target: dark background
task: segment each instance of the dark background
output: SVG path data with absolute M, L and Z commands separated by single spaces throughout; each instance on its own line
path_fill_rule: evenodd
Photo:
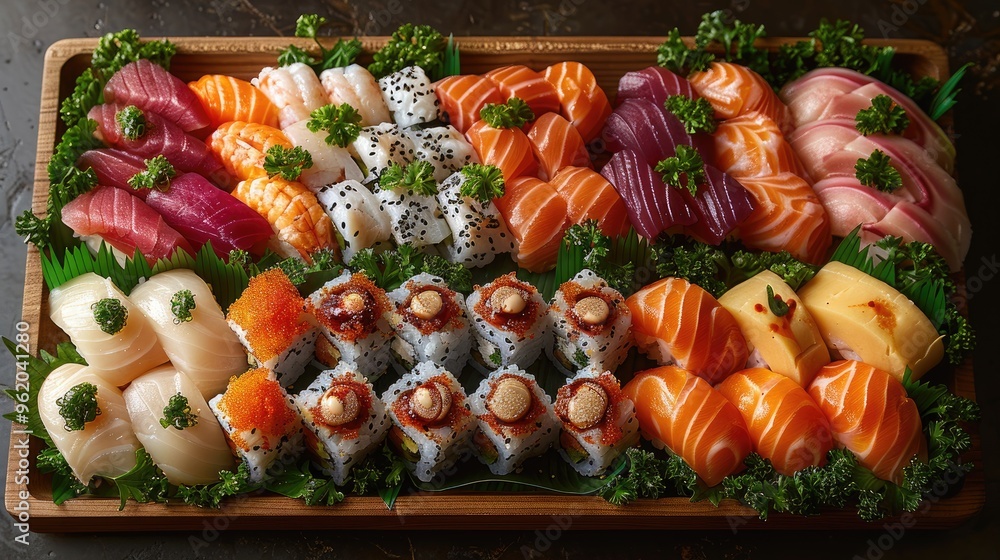
M 75 0 L 1 0 L 0 9 L 0 281 L 0 334 L 12 337 L 20 315 L 25 249 L 13 232 L 13 218 L 29 206 L 34 165 L 41 75 L 45 49 L 60 38 L 92 37 L 131 26 L 143 36 L 252 35 L 292 35 L 297 14 L 314 12 L 326 16 L 340 35 L 387 34 L 404 22 L 428 23 L 447 33 L 462 35 L 662 35 L 675 25 L 686 35 L 693 34 L 702 12 L 729 8 L 742 20 L 765 24 L 772 36 L 801 36 L 816 26 L 820 17 L 852 19 L 866 27 L 869 37 L 930 39 L 948 48 L 952 69 L 969 60 L 977 65 L 967 79 L 955 114 L 959 176 L 976 234 L 965 267 L 977 290 L 971 297 L 970 315 L 980 337 L 975 359 L 977 395 L 983 408 L 982 441 L 988 485 L 987 505 L 980 516 L 949 532 L 907 531 L 887 553 L 871 549 L 871 542 L 886 532 L 875 524 L 871 532 L 673 532 L 669 530 L 642 532 L 562 532 L 551 545 L 536 542 L 545 530 L 516 532 L 337 532 L 225 532 L 199 555 L 214 558 L 393 558 L 505 559 L 530 557 L 527 550 L 537 548 L 534 557 L 555 558 L 811 558 L 997 558 L 1000 547 L 1000 445 L 997 440 L 998 372 L 998 284 L 992 280 L 998 272 L 996 166 L 998 157 L 996 68 L 1000 57 L 1000 5 L 996 1 L 910 0 L 841 0 L 830 2 L 743 0 L 712 2 L 567 0 L 548 2 L 455 1 L 439 4 L 424 0 L 294 2 L 270 0 L 165 0 L 144 2 Z M 0 558 L 181 558 L 195 556 L 188 539 L 197 533 L 71 535 L 31 534 L 29 547 L 12 542 L 16 532 L 7 516 L 0 518 Z M 0 358 L 0 384 L 13 383 L 13 361 Z M 0 448 L 7 449 L 8 429 L 3 422 Z

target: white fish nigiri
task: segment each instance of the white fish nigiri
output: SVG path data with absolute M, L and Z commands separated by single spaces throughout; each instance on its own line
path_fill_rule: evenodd
M 77 479 L 87 484 L 94 476 L 115 477 L 130 471 L 136 465 L 136 453 L 142 446 L 133 431 L 121 391 L 96 373 L 89 367 L 77 364 L 64 364 L 50 373 L 39 390 L 38 397 L 39 415 L 54 444 L 66 460 Z M 82 430 L 70 431 L 66 429 L 66 421 L 60 413 L 60 405 L 56 402 L 73 388 L 82 383 L 90 383 L 97 388 L 96 399 L 100 413 L 93 421 L 85 423 Z
M 392 234 L 392 229 L 388 214 L 381 209 L 379 200 L 363 185 L 355 180 L 348 180 L 337 184 L 321 187 L 317 193 L 317 198 L 325 210 L 344 241 L 343 260 L 347 264 L 359 250 L 371 247 L 379 242 L 388 240 Z
M 302 148 L 311 154 L 313 165 L 303 170 L 298 180 L 315 193 L 321 187 L 341 182 L 347 180 L 362 181 L 364 177 L 363 173 L 346 148 L 342 148 L 336 145 L 329 144 L 325 141 L 326 133 L 310 131 L 307 126 L 308 121 L 301 121 L 284 129 L 283 132 L 293 145 Z
M 410 129 L 403 132 L 413 142 L 416 159 L 429 162 L 434 166 L 434 175 L 435 181 L 441 182 L 470 163 L 480 163 L 479 157 L 475 150 L 462 133 L 452 125 L 420 129 Z
M 73 279 L 51 291 L 49 303 L 50 316 L 55 324 L 68 334 L 78 351 L 89 364 L 89 371 L 106 379 L 114 386 L 123 386 L 146 371 L 168 361 L 153 327 L 142 313 L 110 280 L 90 272 Z M 124 327 L 114 335 L 103 331 L 95 319 L 95 306 L 100 300 L 108 298 L 119 300 L 127 313 Z
M 252 84 L 261 90 L 279 110 L 279 128 L 284 129 L 297 122 L 309 119 L 312 111 L 329 104 L 327 95 L 313 69 L 307 65 L 298 62 L 287 66 L 277 68 L 269 67 L 263 68 L 258 77 L 251 80 Z
M 351 153 L 361 161 L 365 167 L 366 181 L 379 177 L 385 169 L 394 163 L 405 165 L 415 160 L 415 148 L 413 143 L 408 137 L 404 135 L 399 126 L 389 123 L 383 123 L 376 126 L 363 128 L 360 134 L 349 147 Z
M 401 127 L 408 127 L 437 120 L 439 116 L 439 109 L 440 103 L 434 90 L 434 85 L 420 66 L 411 66 L 383 77 L 378 82 L 388 110 L 392 112 L 395 122 Z
M 225 439 L 224 432 L 196 384 L 187 376 L 169 364 L 154 369 L 134 380 L 123 392 L 126 407 L 135 434 L 154 462 L 164 473 L 171 483 L 190 485 L 211 483 L 219 480 L 219 472 L 235 466 L 234 457 Z M 165 411 L 177 395 L 184 398 L 192 416 L 177 421 L 177 425 L 186 426 L 180 429 L 170 422 L 175 418 L 167 418 Z M 161 420 L 168 422 L 167 428 L 162 425 Z
M 244 372 L 248 366 L 247 355 L 236 334 L 229 328 L 224 315 L 207 284 L 193 271 L 186 269 L 178 269 L 157 274 L 133 290 L 129 298 L 141 311 L 151 323 L 166 354 L 175 367 L 189 376 L 206 400 L 224 391 L 231 376 Z M 183 321 L 172 312 L 172 301 L 174 296 L 184 290 L 189 290 L 194 298 L 195 307 L 190 310 L 191 320 Z
M 346 67 L 338 67 L 325 70 L 320 74 L 320 81 L 326 92 L 331 103 L 340 105 L 346 103 L 353 107 L 362 115 L 362 126 L 374 126 L 391 120 L 391 116 L 384 100 L 378 83 L 368 70 L 357 63 Z
M 399 190 L 376 187 L 374 194 L 381 203 L 381 208 L 388 216 L 393 225 L 392 234 L 397 244 L 409 243 L 416 248 L 439 243 L 451 235 L 451 231 L 443 216 L 441 208 L 434 195 L 420 194 L 402 186 Z
M 511 253 L 517 250 L 516 241 L 495 204 L 484 202 L 462 194 L 462 187 L 474 172 L 475 167 L 470 167 L 463 171 L 457 171 L 441 183 L 437 198 L 444 217 L 452 233 L 452 242 L 447 248 L 447 259 L 452 262 L 460 263 L 468 267 L 482 267 L 492 262 L 498 254 Z

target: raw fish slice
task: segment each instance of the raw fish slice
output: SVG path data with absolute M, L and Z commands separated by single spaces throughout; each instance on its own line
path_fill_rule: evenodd
M 555 266 L 558 249 L 564 234 L 569 225 L 566 202 L 550 184 L 531 177 L 523 177 L 507 183 L 505 195 L 495 201 L 511 232 L 518 241 L 518 251 L 515 259 L 521 267 L 533 272 L 543 272 L 551 269 Z
M 82 238 L 98 237 L 125 255 L 132 256 L 137 248 L 151 264 L 157 260 L 169 258 L 179 248 L 193 255 L 193 249 L 181 234 L 167 224 L 162 216 L 140 199 L 117 187 L 99 186 L 71 201 L 63 207 L 61 214 L 62 221 Z
M 625 150 L 615 154 L 600 172 L 611 183 L 619 194 L 626 208 L 630 222 L 640 236 L 652 241 L 666 230 L 674 226 L 692 225 L 698 218 L 681 194 L 679 189 L 669 188 L 663 183 L 661 176 L 636 153 L 629 150 Z
M 768 459 L 780 474 L 791 476 L 809 466 L 820 467 L 826 463 L 826 456 L 833 445 L 833 437 L 828 420 L 819 407 L 803 388 L 790 379 L 766 369 L 756 368 L 736 372 L 715 388 L 739 410 L 748 428 L 755 452 Z
M 834 437 L 839 445 L 846 448 L 856 455 L 860 464 L 874 472 L 879 478 L 901 484 L 903 479 L 903 470 L 914 456 L 926 459 L 926 446 L 917 405 L 908 396 L 902 384 L 887 373 L 870 365 L 850 360 L 833 362 L 821 369 L 808 392 L 829 420 Z
M 434 166 L 434 177 L 436 182 L 441 182 L 470 163 L 480 163 L 478 155 L 473 147 L 455 127 L 450 126 L 406 130 L 404 135 L 411 140 L 414 146 L 416 159 L 429 162 Z
M 262 91 L 278 109 L 279 128 L 283 129 L 297 122 L 309 119 L 312 111 L 329 104 L 329 99 L 326 92 L 312 68 L 299 62 L 278 68 L 268 67 L 263 68 L 258 76 L 250 82 Z
M 774 121 L 759 112 L 750 112 L 721 122 L 713 134 L 715 155 L 714 165 L 724 172 L 740 180 L 747 177 L 768 177 L 788 172 L 807 179 L 809 175 Z
M 558 95 L 553 85 L 537 72 L 523 65 L 512 65 L 494 69 L 484 75 L 498 87 L 504 101 L 513 97 L 521 99 L 530 107 L 536 118 L 546 113 L 560 111 L 560 103 Z
M 437 244 L 445 240 L 451 233 L 437 200 L 433 195 L 422 195 L 408 189 L 392 190 L 377 186 L 374 191 L 374 195 L 380 202 L 380 209 L 387 215 L 392 228 L 392 234 L 398 245 L 408 243 L 416 247 L 420 247 Z
M 538 169 L 538 164 L 534 156 L 531 144 L 524 132 L 516 128 L 497 129 L 490 126 L 484 121 L 477 121 L 466 133 L 466 137 L 479 155 L 482 162 L 487 165 L 493 165 L 501 169 L 505 181 L 509 182 L 518 177 L 534 175 Z
M 877 222 L 863 224 L 861 232 L 861 242 L 866 245 L 873 244 L 888 235 L 899 237 L 905 242 L 919 241 L 929 243 L 934 246 L 936 251 L 943 257 L 953 272 L 960 270 L 968 252 L 968 245 L 965 239 L 956 240 L 953 233 L 940 222 L 920 207 L 906 202 L 899 202 Z
M 38 392 L 38 413 L 54 445 L 65 459 L 75 477 L 87 485 L 94 476 L 115 477 L 126 473 L 136 466 L 136 452 L 142 447 L 133 430 L 121 391 L 91 371 L 89 367 L 77 364 L 66 364 L 57 368 L 46 377 Z M 81 383 L 90 383 L 97 387 L 97 400 L 101 413 L 94 421 L 86 423 L 84 430 L 70 431 L 65 430 L 65 421 L 59 412 L 57 401 L 73 387 Z
M 815 264 L 825 263 L 832 240 L 830 219 L 819 197 L 807 181 L 798 175 L 790 173 L 782 173 L 771 177 L 743 178 L 739 180 L 755 200 L 755 209 L 739 227 L 739 237 L 747 247 L 774 252 L 787 251 L 800 260 Z
M 676 146 L 681 144 L 696 147 L 705 162 L 711 162 L 714 148 L 711 137 L 704 135 L 691 135 L 686 132 L 683 124 L 672 114 L 650 101 L 643 99 L 631 99 L 624 102 L 616 108 L 608 118 L 602 136 L 609 151 L 616 152 L 630 150 L 639 154 L 645 162 L 654 167 L 662 159 L 675 156 Z
M 600 174 L 587 167 L 575 167 L 570 166 L 562 168 L 549 182 L 566 201 L 569 220 L 571 224 L 578 224 L 591 219 L 597 220 L 602 231 L 611 238 L 623 237 L 627 234 L 630 226 L 626 205 L 612 184 Z
M 390 123 L 383 123 L 377 126 L 364 128 L 349 148 L 352 155 L 362 162 L 367 173 L 365 178 L 366 182 L 379 177 L 384 170 L 394 163 L 405 165 L 413 161 L 416 157 L 416 151 L 413 143 L 402 131 L 398 125 Z
M 576 62 L 564 62 L 547 67 L 543 77 L 554 86 L 560 101 L 562 115 L 576 127 L 584 141 L 589 142 L 599 136 L 606 120 L 612 110 L 606 94 L 601 88 L 592 72 L 583 64 Z
M 492 262 L 498 254 L 515 252 L 517 248 L 515 238 L 509 230 L 496 205 L 491 203 L 483 203 L 476 199 L 461 194 L 461 189 L 467 179 L 464 173 L 456 172 L 441 184 L 437 197 L 441 209 L 451 231 L 452 243 L 447 246 L 447 257 L 449 261 L 460 263 L 468 267 L 482 267 Z
M 662 364 L 675 363 L 713 384 L 717 383 L 734 371 L 743 368 L 748 356 L 746 342 L 734 317 L 703 289 L 683 279 L 668 277 L 643 288 L 628 298 L 626 302 L 633 315 L 632 328 L 636 341 L 641 350 Z
M 362 115 L 362 126 L 374 126 L 391 120 L 391 116 L 383 98 L 377 81 L 366 68 L 356 63 L 346 67 L 337 67 L 324 70 L 319 77 L 331 103 L 337 105 L 346 103 L 352 106 Z
M 171 484 L 180 485 L 210 484 L 219 480 L 219 472 L 232 469 L 235 465 L 234 457 L 226 441 L 222 428 L 195 384 L 189 377 L 168 364 L 150 371 L 132 382 L 124 391 L 123 396 L 132 427 L 143 447 Z M 164 415 L 164 410 L 177 394 L 186 398 L 192 414 L 196 417 L 195 424 L 179 429 L 171 425 L 164 427 L 160 422 Z
M 264 175 L 243 181 L 238 186 L 233 195 L 259 214 L 271 224 L 272 230 L 277 236 L 278 246 L 276 251 L 285 256 L 297 255 L 309 260 L 312 253 L 324 248 L 335 248 L 332 223 L 313 193 L 300 183 L 287 181 L 278 176 L 270 178 Z
M 195 82 L 187 84 L 197 97 L 210 120 L 210 126 L 216 128 L 226 122 L 239 121 L 262 124 L 273 127 L 278 127 L 278 109 L 263 93 L 248 82 L 226 75 L 206 75 Z
M 682 95 L 692 99 L 700 98 L 698 94 L 687 79 L 659 66 L 652 66 L 639 71 L 628 72 L 620 79 L 617 91 L 616 104 L 620 104 L 629 99 L 644 99 L 652 102 L 659 107 L 663 107 L 667 97 L 675 95 Z
M 439 109 L 440 103 L 435 93 L 433 84 L 421 67 L 417 66 L 410 66 L 379 79 L 378 83 L 388 110 L 393 114 L 393 119 L 398 126 L 404 128 L 435 121 L 439 119 Z
M 783 86 L 779 93 L 779 97 L 788 107 L 793 119 L 793 123 L 795 128 L 820 120 L 820 116 L 830 102 L 837 97 L 851 92 L 866 83 L 861 74 L 847 69 L 829 67 L 814 70 Z
M 679 367 L 667 366 L 639 372 L 623 389 L 624 394 L 633 402 L 642 434 L 660 448 L 664 445 L 684 460 L 708 486 L 716 486 L 727 476 L 744 469 L 743 461 L 753 448 L 749 432 L 739 410 L 702 379 Z
M 435 92 L 441 104 L 441 113 L 447 116 L 446 122 L 464 134 L 480 117 L 480 111 L 487 103 L 498 104 L 504 104 L 508 98 L 503 96 L 495 84 L 486 78 L 475 75 L 448 76 L 435 84 Z
M 264 173 L 263 168 L 267 150 L 276 145 L 289 149 L 294 147 L 284 134 L 276 128 L 265 125 L 237 121 L 223 124 L 211 134 L 207 141 L 208 145 L 233 179 L 230 186 Z
M 151 159 L 162 154 L 179 171 L 194 172 L 204 176 L 221 186 L 226 186 L 230 179 L 229 175 L 204 142 L 186 133 L 171 122 L 152 112 L 144 111 L 144 115 L 147 125 L 145 133 L 132 141 L 123 135 L 114 115 L 126 106 L 106 104 L 93 107 L 87 115 L 99 124 L 95 135 L 101 140 L 145 159 Z
M 550 180 L 558 171 L 567 166 L 586 167 L 592 167 L 585 143 L 575 127 L 568 121 L 558 114 L 554 113 L 547 113 L 538 118 L 532 125 L 527 134 L 535 156 L 539 163 L 539 177 L 543 180 Z
M 187 133 L 206 128 L 210 125 L 210 121 L 198 99 L 185 83 L 171 74 L 160 66 L 146 59 L 140 59 L 124 66 L 110 78 L 104 88 L 104 101 L 109 104 L 135 105 L 144 111 L 155 113 L 175 124 Z
M 704 242 L 714 245 L 718 245 L 743 222 L 750 217 L 756 207 L 756 201 L 743 185 L 732 177 L 709 165 L 705 165 L 706 180 L 699 187 L 696 195 L 692 196 L 687 189 L 678 189 L 682 196 L 697 217 L 697 221 L 686 228 L 690 233 Z
M 138 173 L 145 171 L 146 167 L 143 158 L 122 150 L 112 149 L 94 149 L 83 153 L 77 161 L 77 165 L 81 170 L 93 169 L 98 179 L 98 184 L 124 189 L 145 200 L 149 189 L 134 189 L 128 184 L 128 180 Z
M 285 137 L 295 146 L 300 147 L 310 153 L 313 163 L 311 167 L 303 169 L 298 181 L 302 183 L 314 192 L 323 186 L 335 184 L 347 180 L 360 181 L 365 178 L 360 168 L 351 156 L 348 150 L 326 142 L 324 132 L 315 132 L 308 130 L 307 121 L 300 121 L 283 130 Z
M 689 78 L 691 85 L 700 95 L 708 100 L 715 110 L 716 118 L 722 120 L 728 119 L 756 111 L 765 115 L 778 124 L 781 131 L 787 133 L 794 129 L 793 119 L 789 110 L 776 95 L 771 87 L 759 74 L 744 66 L 727 62 L 713 62 L 707 70 L 693 73 Z
M 211 242 L 212 248 L 219 257 L 226 258 L 233 249 L 242 249 L 258 255 L 263 252 L 263 245 L 273 234 L 268 222 L 247 206 L 228 193 L 217 189 L 201 176 L 190 172 L 174 178 L 166 191 L 150 190 L 145 201 L 151 208 L 160 214 L 169 226 L 175 229 L 189 241 L 194 249 L 198 250 L 207 242 Z
M 349 263 L 357 251 L 374 246 L 378 242 L 388 240 L 393 233 L 389 217 L 380 207 L 380 201 L 364 185 L 354 180 L 348 180 L 337 184 L 321 187 L 316 194 L 318 200 L 325 210 L 344 242 L 343 255 L 344 262 Z

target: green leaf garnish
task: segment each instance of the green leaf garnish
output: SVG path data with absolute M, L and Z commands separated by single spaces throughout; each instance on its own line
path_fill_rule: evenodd
M 891 158 L 877 148 L 868 159 L 859 158 L 855 166 L 856 176 L 862 185 L 874 188 L 883 192 L 892 192 L 902 187 L 902 177 L 898 170 L 891 165 Z
M 700 48 L 690 48 L 684 43 L 679 30 L 675 27 L 669 32 L 665 41 L 657 48 L 657 64 L 675 73 L 685 76 L 692 72 L 706 70 L 716 56 Z
M 179 392 L 170 398 L 163 410 L 163 418 L 159 419 L 160 425 L 165 429 L 171 427 L 180 430 L 198 425 L 198 415 L 192 412 L 187 398 Z
M 159 65 L 168 70 L 171 58 L 176 52 L 176 46 L 167 40 L 162 40 L 142 42 L 137 32 L 133 29 L 126 29 L 118 32 L 105 34 L 99 41 L 98 46 L 94 51 L 91 60 L 91 66 L 94 70 L 96 76 L 106 82 L 110 77 L 125 65 L 140 59 L 147 59 Z
M 500 365 L 502 361 L 501 353 L 499 349 L 497 349 L 489 356 L 489 360 L 496 365 Z
M 29 209 L 27 209 L 15 219 L 15 231 L 18 236 L 24 238 L 25 242 L 31 243 L 40 248 L 44 248 L 49 244 L 50 224 L 49 220 L 44 217 L 40 217 L 35 214 Z
M 377 253 L 371 248 L 360 250 L 354 255 L 347 267 L 354 272 L 362 272 L 377 285 L 387 291 L 393 290 L 402 285 L 405 281 L 419 273 L 424 272 L 441 277 L 450 288 L 458 292 L 469 293 L 472 289 L 472 272 L 459 263 L 451 263 L 438 255 L 428 255 L 420 252 L 409 244 L 403 244 L 392 250 L 385 250 Z
M 149 125 L 142 110 L 134 105 L 129 105 L 115 113 L 115 120 L 123 136 L 129 140 L 136 140 L 144 135 Z
M 556 281 L 560 284 L 569 280 L 584 268 L 589 269 L 607 282 L 609 286 L 621 292 L 630 293 L 636 267 L 634 262 L 627 262 L 620 264 L 613 262 L 610 256 L 613 240 L 601 231 L 598 221 L 592 219 L 570 226 L 566 231 L 563 238 L 563 244 L 567 249 L 579 251 L 580 255 L 579 266 L 561 270 L 557 260 L 557 276 Z
M 110 335 L 114 335 L 121 331 L 126 325 L 128 316 L 128 310 L 118 298 L 103 298 L 92 305 L 94 319 L 103 332 Z
M 360 41 L 356 38 L 349 40 L 338 39 L 337 43 L 330 49 L 326 49 L 318 39 L 319 30 L 328 23 L 327 18 L 314 14 L 303 14 L 297 19 L 295 37 L 313 39 L 319 49 L 321 59 L 318 61 L 303 49 L 294 45 L 290 45 L 280 52 L 278 58 L 279 66 L 286 66 L 299 62 L 309 65 L 318 74 L 327 69 L 337 67 L 344 67 L 353 64 L 362 49 Z
M 966 63 L 955 72 L 938 90 L 931 102 L 928 112 L 931 119 L 938 120 L 953 107 L 957 102 L 957 97 L 961 90 L 958 86 L 968 69 L 973 66 L 972 63 Z
M 129 471 L 119 476 L 111 478 L 114 483 L 119 495 L 120 503 L 119 511 L 123 510 L 129 497 L 141 503 L 154 502 L 162 503 L 167 501 L 170 485 L 165 475 L 155 464 L 146 450 L 141 448 L 136 451 L 136 465 Z
M 84 382 L 71 387 L 65 394 L 56 400 L 56 404 L 59 408 L 59 413 L 65 422 L 64 429 L 68 431 L 76 431 L 83 430 L 86 424 L 95 420 L 102 413 L 97 400 L 98 387 L 92 383 Z
M 209 508 L 218 508 L 224 498 L 255 491 L 260 488 L 262 484 L 250 482 L 250 471 L 245 461 L 240 463 L 236 472 L 226 471 L 219 471 L 220 481 L 212 484 L 191 486 L 179 485 L 175 495 L 186 504 Z
M 438 187 L 434 177 L 434 168 L 431 162 L 420 160 L 408 164 L 404 167 L 396 163 L 392 163 L 379 177 L 379 188 L 396 191 L 408 190 L 420 195 L 429 196 L 437 195 Z
M 695 148 L 683 144 L 676 147 L 676 155 L 660 161 L 655 167 L 655 171 L 661 173 L 665 184 L 678 188 L 686 188 L 693 197 L 697 195 L 698 185 L 706 179 L 703 160 Z
M 287 149 L 280 145 L 274 145 L 267 150 L 263 167 L 269 178 L 278 175 L 289 181 L 297 181 L 303 170 L 313 167 L 312 155 L 300 146 L 296 146 L 291 149 Z
M 27 374 L 27 385 L 20 383 L 13 387 L 4 388 L 3 393 L 15 403 L 14 410 L 2 416 L 7 419 L 26 426 L 30 433 L 47 444 L 52 446 L 52 441 L 40 416 L 38 404 L 38 393 L 48 375 L 57 368 L 70 363 L 86 365 L 86 361 L 78 353 L 71 342 L 60 342 L 56 347 L 56 354 L 52 355 L 43 349 L 39 353 L 39 357 L 32 356 L 25 351 L 24 347 L 4 337 L 2 340 L 14 360 L 20 376 L 22 371 Z
M 377 79 L 411 66 L 419 66 L 433 79 L 442 78 L 447 41 L 441 33 L 427 25 L 415 25 L 406 23 L 394 31 L 386 45 L 373 54 L 373 61 L 367 68 Z
M 171 311 L 175 318 L 175 323 L 189 322 L 193 319 L 191 311 L 196 308 L 195 296 L 190 290 L 184 289 L 174 293 L 170 301 Z
M 152 159 L 143 160 L 146 166 L 146 170 L 136 174 L 128 180 L 129 186 L 136 190 L 145 189 L 155 189 L 164 192 L 169 189 L 170 182 L 176 175 L 176 171 L 173 165 L 162 154 L 156 156 Z
M 895 103 L 888 95 L 881 94 L 872 99 L 870 108 L 859 110 L 856 116 L 856 129 L 864 135 L 900 133 L 908 127 L 910 123 L 903 108 Z
M 340 105 L 330 104 L 312 111 L 307 126 L 308 130 L 315 132 L 324 131 L 328 134 L 325 140 L 327 144 L 334 145 L 345 148 L 358 137 L 362 129 L 361 123 L 362 118 L 355 108 L 345 103 Z
M 77 77 L 73 92 L 61 102 L 59 114 L 66 126 L 73 126 L 81 120 L 86 118 L 91 108 L 103 102 L 103 84 L 95 75 L 93 69 L 88 67 Z
M 52 475 L 52 497 L 54 505 L 60 505 L 69 499 L 89 493 L 89 487 L 76 478 L 63 455 L 54 447 L 46 447 L 39 452 L 36 458 L 35 465 L 39 472 Z
M 263 485 L 266 489 L 287 497 L 303 499 L 307 505 L 333 505 L 344 500 L 344 494 L 337 489 L 332 480 L 313 473 L 310 461 L 307 460 L 297 465 L 288 465 L 278 462 L 275 468 L 269 471 L 270 477 Z
M 519 128 L 528 122 L 534 120 L 535 116 L 530 107 L 522 100 L 516 97 L 512 97 L 503 104 L 487 103 L 480 111 L 480 118 L 486 122 L 489 126 L 499 129 L 506 128 Z
M 493 165 L 485 165 L 471 162 L 460 170 L 465 179 L 460 188 L 460 196 L 469 197 L 479 201 L 485 209 L 493 199 L 502 197 L 505 191 L 505 184 L 502 172 L 499 168 Z
M 713 133 L 717 124 L 714 117 L 714 110 L 706 98 L 692 99 L 684 95 L 671 95 L 665 100 L 664 105 L 666 109 L 677 117 L 684 125 L 686 133 L 693 134 L 699 132 Z
M 789 305 L 779 297 L 775 295 L 771 285 L 767 285 L 766 290 L 768 305 L 771 312 L 773 314 L 777 317 L 783 317 L 789 313 Z

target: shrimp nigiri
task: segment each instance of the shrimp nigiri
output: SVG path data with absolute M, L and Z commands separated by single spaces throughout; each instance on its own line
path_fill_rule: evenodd
M 277 252 L 288 257 L 297 254 L 309 260 L 311 254 L 322 248 L 334 248 L 332 222 L 313 193 L 300 183 L 285 180 L 279 176 L 268 178 L 265 174 L 241 182 L 233 194 L 268 220 L 277 236 L 278 245 Z
M 230 186 L 264 173 L 263 166 L 267 151 L 274 146 L 280 146 L 286 149 L 292 149 L 293 145 L 281 131 L 266 125 L 236 121 L 223 124 L 214 131 L 206 141 L 209 147 L 234 179 Z
M 329 98 L 314 70 L 304 63 L 297 62 L 290 65 L 277 68 L 267 67 L 262 70 L 257 78 L 252 79 L 251 83 L 262 91 L 278 109 L 279 128 L 283 129 L 292 124 L 309 118 L 312 111 L 329 104 Z

